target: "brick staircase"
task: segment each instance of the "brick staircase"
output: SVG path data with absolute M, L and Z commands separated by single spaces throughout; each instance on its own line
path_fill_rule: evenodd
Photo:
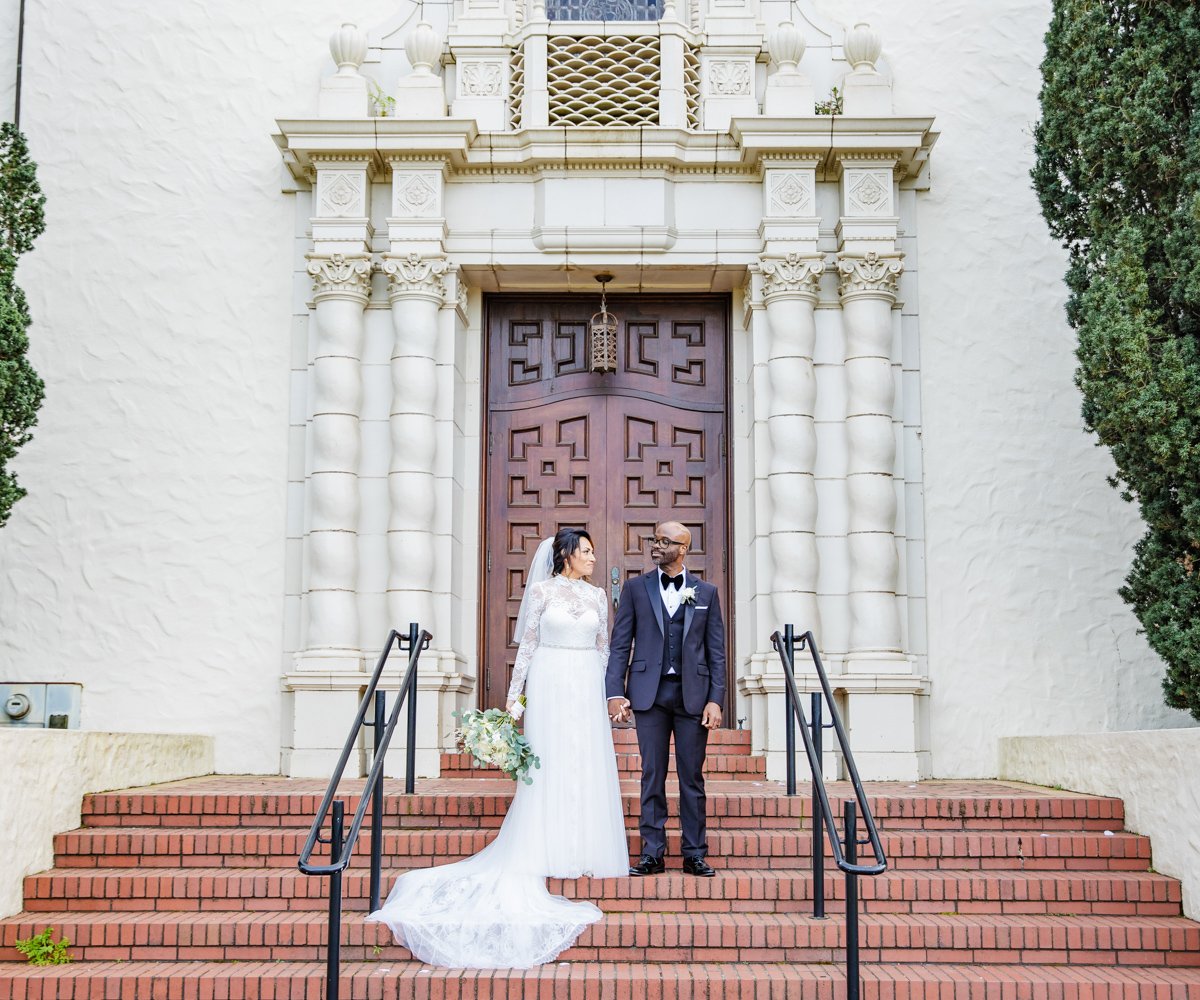
M 1134 1000 L 1200 1000 L 1200 925 L 1181 916 L 1179 882 L 1152 872 L 1149 841 L 1125 832 L 1120 801 L 1001 782 L 929 782 L 867 785 L 891 866 L 881 877 L 861 880 L 864 997 L 874 1000 Z M 324 995 L 325 880 L 301 876 L 294 864 L 323 789 L 320 782 L 269 778 L 215 777 L 87 797 L 82 829 L 56 837 L 56 868 L 26 879 L 26 911 L 0 923 L 0 998 L 316 1000 Z M 746 733 L 716 733 L 709 768 L 710 844 L 717 877 L 687 878 L 675 867 L 655 878 L 551 880 L 551 891 L 596 901 L 607 914 L 555 963 L 530 972 L 440 970 L 414 963 L 382 928 L 361 921 L 369 888 L 365 842 L 345 879 L 342 998 L 721 998 L 844 997 L 843 879 L 827 876 L 829 919 L 812 919 L 808 797 L 787 798 L 750 754 Z M 481 849 L 503 817 L 512 788 L 451 754 L 441 780 L 423 782 L 413 797 L 389 791 L 383 850 L 387 884 L 399 870 L 457 859 Z M 38 970 L 22 964 L 13 944 L 49 926 L 71 939 L 74 964 Z M 636 747 L 629 732 L 616 734 L 632 851 L 636 850 Z M 348 783 L 344 794 L 353 801 L 360 783 Z

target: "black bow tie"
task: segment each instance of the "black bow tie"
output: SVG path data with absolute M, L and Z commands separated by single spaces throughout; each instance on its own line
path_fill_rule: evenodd
M 661 576 L 661 584 L 664 589 L 672 586 L 677 590 L 681 589 L 684 582 L 684 574 L 672 577 L 664 573 Z

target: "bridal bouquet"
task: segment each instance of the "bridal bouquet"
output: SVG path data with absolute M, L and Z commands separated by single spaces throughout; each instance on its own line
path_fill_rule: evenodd
M 460 725 L 455 735 L 460 747 L 471 755 L 477 767 L 496 766 L 508 777 L 532 784 L 529 770 L 540 767 L 540 762 L 522 733 L 517 730 L 515 716 L 501 709 L 492 708 L 485 710 L 476 709 L 457 713 Z M 518 704 L 523 708 L 526 699 L 522 695 Z

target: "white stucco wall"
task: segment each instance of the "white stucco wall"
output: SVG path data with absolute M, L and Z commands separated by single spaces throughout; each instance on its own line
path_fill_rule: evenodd
M 1023 737 L 1001 740 L 1000 777 L 1062 787 L 1075 791 L 1117 797 L 1124 801 L 1127 828 L 1153 839 L 1153 869 L 1182 881 L 1184 913 L 1200 919 L 1200 774 L 1194 764 L 1200 757 L 1200 728 L 1182 730 L 1162 730 L 1151 732 L 1118 732 L 1069 736 Z
M 280 161 L 270 141 L 275 116 L 312 112 L 319 77 L 330 70 L 325 41 L 341 19 L 375 27 L 398 8 L 355 0 L 332 9 L 313 0 L 234 4 L 29 0 L 22 116 L 48 197 L 48 231 L 21 269 L 35 319 L 32 354 L 49 387 L 39 429 L 16 463 L 29 496 L 0 535 L 0 673 L 12 679 L 82 681 L 85 727 L 211 732 L 219 770 L 272 771 L 278 767 L 284 611 L 288 410 L 296 230 L 293 200 L 280 194 Z M 1029 182 L 1041 42 L 1049 0 L 984 5 L 960 0 L 920 8 L 880 0 L 820 1 L 821 13 L 835 20 L 868 19 L 882 31 L 899 113 L 936 114 L 942 137 L 933 153 L 931 191 L 917 196 L 921 246 L 919 297 L 933 768 L 941 776 L 996 774 L 998 735 L 1179 725 L 1184 717 L 1161 708 L 1158 665 L 1116 593 L 1139 529 L 1135 514 L 1105 483 L 1108 459 L 1081 431 L 1078 396 L 1071 383 L 1073 336 L 1063 320 L 1062 256 L 1045 232 Z M 4 0 L 0 38 L 13 37 L 17 4 Z M 0 101 L 11 77 L 11 51 L 0 53 Z M 776 21 L 788 5 L 767 0 L 763 16 Z
M 882 30 L 885 56 L 894 72 L 896 112 L 934 114 L 941 136 L 931 156 L 932 188 L 920 196 L 920 314 L 933 768 L 939 777 L 996 775 L 998 736 L 1188 726 L 1188 716 L 1164 708 L 1159 687 L 1163 666 L 1138 633 L 1136 620 L 1117 594 L 1141 530 L 1136 511 L 1105 483 L 1111 460 L 1082 430 L 1079 394 L 1072 384 L 1075 340 L 1063 314 L 1065 257 L 1047 234 L 1029 178 L 1044 34 L 1050 15 L 1050 0 L 1005 0 L 991 5 L 962 0 L 914 8 L 881 0 L 855 0 L 853 14 Z M 829 16 L 848 18 L 842 4 L 822 3 Z
M 216 766 L 223 771 L 274 772 L 279 767 L 288 378 L 290 348 L 292 199 L 281 195 L 279 159 L 270 139 L 276 114 L 310 110 L 337 18 L 377 19 L 380 7 L 364 0 L 331 7 L 311 0 L 215 4 L 190 0 L 161 4 L 28 0 L 22 119 L 47 197 L 47 231 L 20 270 L 34 316 L 31 357 L 48 385 L 39 425 L 15 466 L 29 494 L 0 535 L 0 679 L 81 681 L 84 728 L 201 732 L 216 736 Z M 12 62 L 0 62 L 0 100 Z M 15 27 L 16 3 L 2 6 Z
M 80 827 L 82 798 L 85 794 L 205 775 L 213 772 L 213 740 L 201 736 L 41 730 L 0 729 L 0 757 L 5 763 L 5 779 L 0 785 L 0 918 L 22 910 L 24 877 L 53 866 L 53 835 Z

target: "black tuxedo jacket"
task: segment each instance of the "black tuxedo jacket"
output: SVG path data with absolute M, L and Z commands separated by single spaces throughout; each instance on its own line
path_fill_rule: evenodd
M 647 711 L 654 703 L 663 669 L 665 614 L 659 583 L 660 573 L 657 569 L 625 583 L 613 629 L 606 678 L 606 698 L 627 697 L 635 711 Z M 696 589 L 696 601 L 684 605 L 684 616 L 681 680 L 685 707 L 689 713 L 699 715 L 707 702 L 724 703 L 726 667 L 724 626 L 716 587 L 689 574 L 684 585 Z

